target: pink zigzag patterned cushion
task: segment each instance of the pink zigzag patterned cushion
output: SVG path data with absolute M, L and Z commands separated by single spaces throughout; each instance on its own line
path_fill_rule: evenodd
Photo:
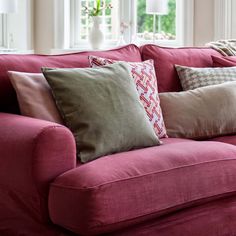
M 154 64 L 153 60 L 148 60 L 143 62 L 128 62 L 132 69 L 131 73 L 134 79 L 138 93 L 139 93 L 140 99 L 145 109 L 150 121 L 152 124 L 156 134 L 160 138 L 167 138 L 166 128 L 164 122 L 160 105 L 160 102 L 158 94 L 157 82 L 155 73 Z M 97 67 L 115 63 L 117 61 L 94 56 L 89 56 L 90 67 Z

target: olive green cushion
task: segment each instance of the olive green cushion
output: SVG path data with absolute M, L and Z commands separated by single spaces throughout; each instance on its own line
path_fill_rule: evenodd
M 76 142 L 78 155 L 83 163 L 90 161 L 102 156 L 114 153 L 131 150 L 137 148 L 159 145 L 160 143 L 156 135 L 141 103 L 131 75 L 129 65 L 123 62 L 98 68 L 58 69 L 42 68 L 43 72 L 52 90 L 57 105 L 66 125 L 70 128 L 74 135 Z

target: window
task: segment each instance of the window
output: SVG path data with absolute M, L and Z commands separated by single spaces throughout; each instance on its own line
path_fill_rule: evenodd
M 88 41 L 89 29 L 92 23 L 91 20 L 85 12 L 85 7 L 91 8 L 95 6 L 95 0 L 70 0 L 70 16 L 71 14 L 70 21 L 71 21 L 70 28 L 71 32 L 74 32 L 72 36 L 72 42 L 73 47 L 77 47 L 82 45 L 87 44 Z M 119 35 L 119 0 L 107 0 L 106 3 L 111 5 L 114 7 L 111 9 L 107 9 L 102 12 L 102 17 L 101 28 L 104 33 L 105 38 L 107 42 L 111 43 L 115 43 L 118 39 Z
M 146 0 L 107 0 L 106 3 L 111 3 L 113 7 L 112 9 L 103 10 L 102 16 L 103 22 L 101 22 L 101 28 L 105 35 L 106 45 L 108 47 L 117 45 L 121 38 L 124 38 L 126 43 L 134 43 L 138 44 L 151 43 L 154 41 L 160 45 L 168 45 L 175 46 L 188 45 L 192 44 L 193 5 L 193 0 L 169 0 L 168 5 L 168 15 L 156 16 L 157 22 L 154 35 L 153 24 L 154 16 L 146 13 Z M 91 26 L 91 21 L 84 11 L 84 6 L 90 7 L 94 6 L 95 0 L 64 0 L 64 4 L 66 3 L 67 7 L 64 5 L 59 9 L 64 10 L 64 21 L 61 20 L 61 11 L 57 14 L 58 23 L 58 31 L 62 32 L 60 28 L 63 22 L 64 26 L 64 40 L 62 40 L 61 34 L 58 34 L 56 38 L 60 41 L 64 43 L 63 48 L 79 48 L 83 49 L 88 47 L 88 39 L 89 29 Z M 127 26 L 124 28 L 120 25 Z
M 137 37 L 143 40 L 153 40 L 153 37 L 157 40 L 175 40 L 176 38 L 176 0 L 169 0 L 168 3 L 168 13 L 167 15 L 159 16 L 154 16 L 146 13 L 146 0 L 138 0 L 137 3 Z M 158 23 L 157 21 L 155 32 L 157 34 L 153 35 L 153 25 L 154 17 L 157 18 Z
M 1 34 L 0 39 L 0 48 L 4 48 L 7 47 L 6 42 L 6 16 L 5 16 L 2 14 L 1 13 L 0 20 L 0 30 Z

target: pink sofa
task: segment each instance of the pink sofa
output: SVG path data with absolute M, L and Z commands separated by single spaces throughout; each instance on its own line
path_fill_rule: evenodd
M 0 55 L 0 62 L 0 236 L 33 236 L 42 235 L 47 236 L 80 235 L 125 235 L 129 236 L 136 235 L 185 236 L 236 235 L 236 146 L 236 136 L 219 137 L 208 141 L 196 141 L 184 139 L 169 138 L 163 139 L 163 145 L 159 146 L 106 156 L 86 164 L 79 163 L 76 159 L 76 151 L 74 139 L 70 131 L 66 127 L 45 121 L 30 118 L 19 115 L 17 102 L 15 94 L 6 74 L 8 70 L 31 72 L 40 72 L 41 66 L 54 67 L 88 67 L 88 55 L 96 55 L 109 58 L 128 61 L 140 61 L 148 59 L 154 59 L 156 68 L 159 92 L 174 91 L 180 91 L 181 87 L 173 64 L 201 67 L 212 66 L 211 55 L 219 55 L 214 50 L 206 48 L 163 48 L 152 45 L 146 45 L 140 48 L 132 44 L 124 47 L 108 51 L 75 53 L 70 55 L 51 56 L 29 55 Z

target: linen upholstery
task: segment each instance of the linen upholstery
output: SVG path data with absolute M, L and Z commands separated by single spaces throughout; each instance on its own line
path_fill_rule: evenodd
M 235 193 L 236 189 L 235 183 L 236 179 L 236 150 L 234 146 L 216 142 L 200 142 L 188 140 L 184 142 L 179 142 L 178 141 L 164 145 L 107 156 L 85 164 L 60 176 L 51 184 L 49 196 L 49 209 L 51 218 L 54 223 L 62 226 L 80 235 L 94 235 L 117 230 L 139 222 L 143 222 L 151 217 L 161 216 L 167 213 L 172 213 L 176 211 L 195 204 L 203 204 L 207 202 L 211 199 L 218 198 L 225 194 L 230 194 Z
M 197 206 L 187 207 L 180 211 L 172 212 L 171 214 L 167 214 L 161 217 L 157 217 L 144 222 L 137 225 L 136 224 L 132 226 L 107 235 L 108 236 L 128 236 L 132 235 L 139 236 L 153 235 L 170 236 L 210 236 L 208 235 L 215 236 L 233 236 L 236 231 L 236 214 L 235 216 L 236 201 L 234 193 L 231 194 L 233 195 L 228 197 L 223 195 L 217 200 L 209 199 L 208 203 L 196 205 Z
M 76 167 L 76 151 L 74 139 L 72 134 L 66 127 L 50 122 L 12 114 L 0 113 L 0 210 L 0 235 L 37 235 L 34 230 L 36 231 L 41 223 L 41 229 L 45 229 L 43 225 L 47 224 L 49 220 L 48 211 L 48 194 L 49 184 L 59 175 L 67 171 Z M 32 229 L 31 233 L 26 230 Z
M 142 59 L 145 60 L 153 59 L 155 67 L 157 79 L 158 89 L 159 93 L 164 92 L 174 92 L 181 91 L 182 89 L 177 73 L 175 69 L 175 64 L 187 66 L 192 67 L 212 67 L 212 60 L 211 55 L 219 56 L 222 55 L 213 49 L 207 48 L 190 47 L 176 48 L 170 48 L 147 44 L 140 48 Z
M 236 81 L 236 67 L 220 68 L 203 68 L 189 67 L 176 65 L 175 67 L 179 76 L 183 90 L 188 90 L 195 89 L 201 87 L 212 85 L 220 84 L 226 82 L 232 81 Z
M 43 72 L 51 88 L 58 107 L 66 124 L 74 134 L 77 146 L 78 156 L 83 163 L 90 161 L 102 156 L 118 152 L 126 151 L 137 148 L 142 148 L 161 144 L 156 135 L 141 103 L 131 73 L 130 66 L 126 63 L 120 62 L 110 65 L 97 68 L 73 69 L 43 69 Z
M 12 72 L 8 72 L 9 77 L 12 84 L 16 92 L 19 105 L 20 109 L 22 115 L 45 120 L 55 122 L 63 125 L 63 121 L 56 106 L 55 102 L 52 95 L 51 90 L 47 82 L 42 73 L 30 73 L 16 72 L 10 71 Z
M 167 134 L 171 137 L 177 137 L 197 139 L 202 139 L 233 134 L 236 133 L 236 124 L 235 120 L 236 114 L 236 108 L 235 104 L 236 98 L 236 82 L 229 82 L 223 84 L 204 87 L 193 90 L 173 93 L 164 93 L 160 94 L 160 97 L 163 114 L 167 130 Z
M 86 198 L 81 201 L 94 200 L 108 193 L 108 181 L 115 178 L 139 175 L 145 173 L 140 171 L 141 167 L 131 164 L 141 159 L 141 164 L 147 171 L 148 160 L 152 159 L 151 164 L 158 159 L 154 167 L 162 168 L 169 172 L 168 167 L 181 165 L 181 174 L 177 175 L 173 174 L 173 182 L 167 182 L 174 185 L 169 189 L 173 191 L 182 185 L 190 190 L 191 195 L 184 195 L 174 193 L 172 197 L 182 197 L 187 201 L 194 195 L 198 200 L 163 210 L 159 212 L 115 223 L 106 227 L 102 223 L 109 221 L 109 216 L 105 217 L 101 224 L 102 228 L 89 230 L 95 232 L 107 232 L 103 235 L 116 236 L 142 236 L 146 235 L 177 236 L 188 236 L 235 235 L 236 229 L 236 205 L 235 190 L 230 189 L 230 183 L 235 182 L 235 173 L 233 160 L 235 147 L 231 145 L 230 150 L 225 146 L 209 147 L 212 154 L 208 155 L 209 143 L 204 141 L 205 157 L 202 153 L 203 146 L 192 147 L 192 140 L 170 138 L 162 139 L 163 145 L 154 149 L 162 148 L 166 145 L 171 152 L 166 151 L 167 159 L 160 153 L 152 156 L 144 150 L 138 150 L 127 153 L 113 164 L 101 159 L 83 165 L 76 159 L 74 139 L 71 133 L 64 127 L 40 120 L 6 114 L 0 114 L 0 235 L 7 236 L 25 235 L 40 236 L 74 236 L 74 232 L 68 231 L 61 226 L 52 223 L 52 219 L 48 215 L 48 191 L 49 185 L 58 176 L 57 182 L 63 184 L 59 195 L 54 197 L 54 189 L 50 195 L 50 210 L 54 216 L 53 221 L 65 223 L 67 211 L 72 214 L 81 206 L 86 214 L 81 222 L 93 216 L 97 219 L 103 215 L 114 215 L 101 205 L 101 211 L 87 211 L 87 205 L 80 206 L 80 202 L 73 198 L 78 196 L 73 195 L 66 203 L 74 205 L 67 209 L 56 208 L 65 206 L 63 198 L 68 199 L 69 195 L 69 185 L 72 181 L 66 171 L 76 166 L 84 168 L 78 180 L 80 186 L 84 179 L 104 181 L 104 187 L 98 185 L 99 193 L 94 189 L 84 191 Z M 110 51 L 88 52 L 77 53 L 72 55 L 46 56 L 36 55 L 0 55 L 0 112 L 17 112 L 17 103 L 13 88 L 7 76 L 7 71 L 12 70 L 27 72 L 39 73 L 42 66 L 55 67 L 69 67 L 88 66 L 88 55 L 95 55 L 119 60 L 134 61 L 141 61 L 139 49 L 132 44 L 124 47 Z M 214 50 L 194 48 L 181 49 L 163 48 L 157 56 L 152 49 L 148 52 L 161 62 L 161 67 L 157 68 L 158 61 L 154 61 L 157 69 L 161 71 L 157 76 L 162 85 L 159 91 L 171 91 L 176 91 L 176 86 L 180 84 L 174 64 L 203 67 L 213 66 L 209 54 L 219 55 Z M 152 204 L 156 207 L 156 198 L 164 198 L 164 194 L 156 195 L 152 198 L 150 194 L 143 198 L 143 191 L 147 192 L 151 189 L 148 180 L 145 185 L 141 184 L 141 191 L 137 185 L 124 186 L 131 196 L 130 201 L 139 199 L 140 194 L 145 201 L 138 205 L 137 211 L 146 204 Z M 191 168 L 186 175 L 185 163 L 190 169 L 187 161 L 200 158 L 205 169 L 194 172 Z M 217 141 L 235 144 L 235 135 L 213 138 Z M 109 201 L 118 209 L 119 199 L 109 191 L 110 195 Z M 130 169 L 121 175 L 122 163 L 115 164 L 125 159 L 124 166 L 130 160 Z M 220 171 L 211 165 L 215 163 L 207 158 L 211 156 L 222 159 L 218 166 Z M 129 206 L 124 209 L 123 203 L 117 217 L 121 217 L 129 213 Z M 207 188 L 207 184 L 214 196 L 203 199 L 201 198 Z M 164 180 L 161 185 L 153 185 L 152 193 L 165 186 Z M 212 186 L 225 193 L 214 195 Z M 120 194 L 124 193 L 122 184 L 121 189 L 113 192 Z M 152 183 L 160 180 L 149 175 Z M 63 188 L 66 188 L 66 196 L 62 196 Z M 119 154 L 111 157 L 107 157 L 110 161 Z M 168 195 L 166 202 L 171 199 L 172 195 Z M 179 147 L 173 147 L 169 149 L 169 145 L 176 145 Z M 132 201 L 132 215 L 135 207 Z M 89 221 L 87 227 L 90 227 L 93 222 Z M 182 193 L 186 193 L 184 189 L 178 189 Z M 97 210 L 99 203 L 94 201 Z M 225 159 L 225 156 L 230 158 L 233 154 L 233 159 Z M 120 197 L 123 202 L 125 194 Z M 112 166 L 111 173 L 107 170 Z M 97 169 L 95 162 L 99 163 Z M 68 178 L 68 184 L 64 180 Z M 125 184 L 129 180 L 124 179 Z M 83 189 L 77 189 L 82 193 Z M 178 202 L 172 201 L 174 205 Z M 87 228 L 83 232 L 88 232 Z M 68 227 L 72 227 L 71 223 Z
M 212 56 L 213 64 L 214 67 L 227 67 L 236 66 L 236 56 L 220 57 Z
M 224 136 L 216 137 L 209 140 L 213 141 L 216 141 L 226 143 L 231 144 L 236 146 L 236 135 L 226 135 L 228 136 Z
M 71 54 L 53 55 L 48 56 L 46 55 L 23 55 L 15 54 L 5 55 L 0 55 L 0 112 L 19 113 L 19 110 L 15 92 L 9 80 L 7 73 L 9 71 L 16 71 L 34 73 L 40 73 L 42 67 L 65 68 L 70 68 L 89 67 L 88 56 L 92 54 L 103 57 L 108 57 L 112 59 L 119 60 L 127 61 L 136 62 L 142 61 L 140 51 L 138 47 L 132 44 L 118 48 L 105 51 L 87 51 L 76 53 Z

